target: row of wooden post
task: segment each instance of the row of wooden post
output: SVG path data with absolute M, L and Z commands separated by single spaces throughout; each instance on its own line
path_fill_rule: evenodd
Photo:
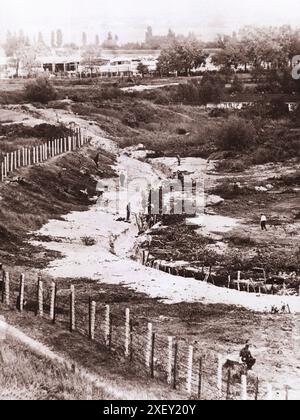
M 167 383 L 176 390 L 178 386 L 178 362 L 179 346 L 177 341 L 169 335 L 167 343 L 167 361 L 166 366 L 167 372 Z M 153 331 L 153 324 L 149 322 L 147 326 L 147 333 L 144 360 L 145 366 L 153 379 L 155 376 L 155 351 L 156 335 Z M 228 373 L 226 392 L 223 389 L 223 372 L 224 358 L 219 354 L 218 361 L 216 384 L 218 399 L 231 398 L 231 373 L 229 369 Z M 188 395 L 191 396 L 193 392 L 193 372 L 196 367 L 194 365 L 194 347 L 190 345 L 187 349 L 186 358 L 185 388 Z M 124 350 L 124 357 L 132 359 L 133 330 L 130 315 L 130 309 L 126 307 L 125 314 L 125 327 Z M 107 347 L 112 351 L 112 320 L 110 306 L 106 304 L 104 316 L 104 341 Z M 70 312 L 70 333 L 76 331 L 76 304 L 75 287 L 71 285 L 69 294 Z M 89 339 L 95 341 L 96 316 L 96 302 L 90 299 L 89 302 Z M 44 317 L 44 289 L 42 280 L 39 276 L 37 284 L 37 304 L 36 315 Z M 50 288 L 50 306 L 49 315 L 54 324 L 56 320 L 56 307 L 57 287 L 55 282 L 52 282 Z M 5 272 L 3 277 L 2 302 L 9 307 L 10 304 L 10 280 L 9 273 Z M 20 280 L 18 304 L 18 308 L 21 312 L 24 310 L 25 294 L 25 277 L 22 273 Z M 202 399 L 203 375 L 203 358 L 199 358 L 198 373 L 198 398 Z M 247 375 L 241 377 L 241 383 L 240 400 L 248 400 L 247 381 Z M 273 389 L 271 384 L 267 384 L 267 400 L 273 400 Z M 259 383 L 257 379 L 255 395 L 256 401 L 259 396 Z M 288 388 L 286 388 L 286 399 L 288 399 Z
M 162 265 L 158 262 L 153 261 L 152 264 L 152 268 L 162 271 L 166 272 L 169 274 L 174 275 L 178 275 L 177 271 L 176 273 L 176 268 L 164 266 Z M 228 279 L 227 288 L 230 289 L 231 285 L 236 285 L 236 289 L 241 292 L 241 271 L 238 271 L 237 275 L 237 279 L 235 283 L 232 282 L 232 280 L 231 275 L 228 275 Z M 253 292 L 256 293 L 262 294 L 264 289 L 260 286 L 258 286 L 258 292 L 257 290 L 257 286 L 249 284 L 248 282 L 247 287 L 247 292 L 251 294 L 251 286 Z M 146 251 L 143 251 L 141 258 L 141 260 L 143 265 L 147 265 L 147 262 Z M 203 281 L 207 282 L 209 276 L 207 275 Z M 298 296 L 300 296 L 300 287 L 299 285 L 298 292 Z M 183 276 L 186 277 L 186 275 Z
M 26 167 L 42 163 L 53 157 L 69 152 L 73 151 L 85 145 L 89 141 L 88 137 L 82 135 L 81 129 L 78 128 L 73 131 L 72 135 L 48 141 L 41 145 L 28 148 L 23 148 L 7 154 L 5 155 L 1 164 L 1 183 L 11 174 L 19 168 Z

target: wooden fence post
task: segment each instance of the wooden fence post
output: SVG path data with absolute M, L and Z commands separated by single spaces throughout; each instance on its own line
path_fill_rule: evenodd
M 24 306 L 24 300 L 25 282 L 25 278 L 24 274 L 21 274 L 20 279 L 19 299 L 19 308 L 18 308 L 20 312 L 23 312 Z
M 2 301 L 5 305 L 9 306 L 10 304 L 10 279 L 9 274 L 10 273 L 6 272 L 4 274 L 4 280 L 2 297 Z
M 174 352 L 173 376 L 173 389 L 176 390 L 177 386 L 177 372 L 178 354 L 178 344 L 176 341 L 175 345 Z
M 125 341 L 124 345 L 125 349 L 125 357 L 128 357 L 129 355 L 130 334 L 130 309 L 128 308 L 126 308 L 125 313 Z
M 76 331 L 75 330 L 76 326 L 75 311 L 75 288 L 73 284 L 70 289 L 70 332 Z
M 231 394 L 231 369 L 228 370 L 227 382 L 226 399 L 226 400 L 230 400 Z
M 94 341 L 95 339 L 95 330 L 96 312 L 96 302 L 90 300 L 89 303 L 89 336 L 90 340 Z
M 200 357 L 199 362 L 198 383 L 198 398 L 200 401 L 202 397 L 202 393 L 203 373 L 203 359 L 204 358 Z
M 186 390 L 189 395 L 193 394 L 192 393 L 192 380 L 193 362 L 193 355 L 194 349 L 193 351 L 193 346 L 189 346 L 188 350 L 187 367 L 186 387 Z
M 150 363 L 151 371 L 151 378 L 154 378 L 155 374 L 155 342 L 155 333 L 152 334 L 151 347 L 151 365 Z
M 168 356 L 167 365 L 167 383 L 170 385 L 172 381 L 172 371 L 173 353 L 173 337 L 169 336 L 168 339 L 168 353 L 167 358 Z
M 242 375 L 241 380 L 241 400 L 243 401 L 247 401 L 248 398 L 247 393 L 247 377 L 246 375 Z
M 56 283 L 53 281 L 51 284 L 50 301 L 50 319 L 51 319 L 54 324 L 55 322 L 55 315 L 56 297 Z
M 152 347 L 152 338 L 153 328 L 152 323 L 148 323 L 147 340 L 146 346 L 145 361 L 146 367 L 150 368 L 150 364 Z
M 289 386 L 285 386 L 285 400 L 288 401 L 289 399 Z
M 237 285 L 238 291 L 242 290 L 240 288 L 241 275 L 241 271 L 238 271 Z
M 43 283 L 41 279 L 39 277 L 38 282 L 37 299 L 38 300 L 37 311 L 37 315 L 40 315 L 38 316 L 43 317 Z
M 218 355 L 218 361 L 217 378 L 217 386 L 218 398 L 221 399 L 222 397 L 222 391 L 223 373 L 223 359 L 221 355 Z
M 257 401 L 259 397 L 259 379 L 257 376 L 255 387 L 255 401 Z
M 104 332 L 105 342 L 106 346 L 109 346 L 110 336 L 111 329 L 110 328 L 110 306 L 108 305 L 106 305 L 105 310 L 105 315 L 104 328 Z

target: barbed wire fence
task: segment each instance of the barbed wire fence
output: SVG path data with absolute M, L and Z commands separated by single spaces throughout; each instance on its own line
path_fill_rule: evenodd
M 247 372 L 244 366 L 237 362 L 228 361 L 225 356 L 204 350 L 199 343 L 187 342 L 184 338 L 164 335 L 156 331 L 155 324 L 140 316 L 136 315 L 130 307 L 123 309 L 117 304 L 106 304 L 97 300 L 80 290 L 80 285 L 68 287 L 58 287 L 55 281 L 43 281 L 40 276 L 35 282 L 27 282 L 24 273 L 19 278 L 11 277 L 8 272 L 4 272 L 0 292 L 2 306 L 22 312 L 31 312 L 36 316 L 54 324 L 58 324 L 72 333 L 76 332 L 93 342 L 105 347 L 107 351 L 112 353 L 115 360 L 121 362 L 138 377 L 147 377 L 166 385 L 170 390 L 175 390 L 185 395 L 187 399 L 202 400 L 275 400 L 275 392 L 271 384 L 264 381 Z M 287 386 L 282 392 L 284 399 L 289 400 L 289 391 Z

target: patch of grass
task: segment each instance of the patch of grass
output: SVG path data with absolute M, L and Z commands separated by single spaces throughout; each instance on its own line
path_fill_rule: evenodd
M 107 391 L 98 389 L 90 386 L 78 375 L 69 371 L 61 365 L 35 355 L 25 346 L 11 339 L 1 343 L 0 352 L 1 363 L 0 376 L 0 400 L 86 400 L 87 398 L 97 400 L 111 399 L 111 397 Z M 87 393 L 90 389 L 90 395 Z

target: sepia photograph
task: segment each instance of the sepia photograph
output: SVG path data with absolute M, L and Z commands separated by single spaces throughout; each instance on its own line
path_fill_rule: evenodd
M 300 401 L 300 9 L 299 0 L 274 0 L 243 2 L 236 0 L 187 0 L 183 2 L 132 0 L 51 0 L 0 0 L 0 401 L 97 401 L 90 414 L 132 418 L 169 415 L 200 416 L 200 401 Z

